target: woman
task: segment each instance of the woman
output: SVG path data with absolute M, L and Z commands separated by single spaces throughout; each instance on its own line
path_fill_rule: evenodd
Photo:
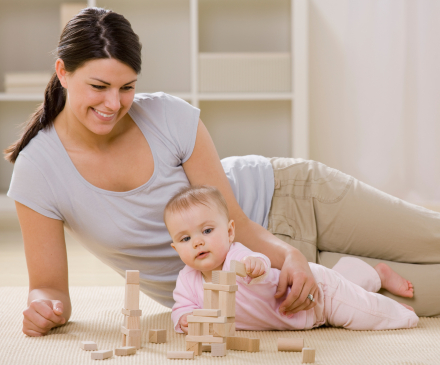
M 141 68 L 141 46 L 128 21 L 120 15 L 103 9 L 91 8 L 84 10 L 67 24 L 60 38 L 56 71 L 46 89 L 44 102 L 31 118 L 20 139 L 6 150 L 6 158 L 16 164 L 8 196 L 15 200 L 23 236 L 30 281 L 28 306 L 24 312 L 23 332 L 30 336 L 43 336 L 52 328 L 66 323 L 71 314 L 64 227 L 95 255 L 123 276 L 126 269 L 139 269 L 141 273 L 141 290 L 157 301 L 171 307 L 176 277 L 183 264 L 169 245 L 171 241 L 162 219 L 163 209 L 169 198 L 182 187 L 188 185 L 215 185 L 225 197 L 237 228 L 237 240 L 250 248 L 268 256 L 274 267 L 281 269 L 280 283 L 276 297 L 284 297 L 288 285 L 292 288 L 281 307 L 286 315 L 314 308 L 318 291 L 306 259 L 316 261 L 318 248 L 385 259 L 411 256 L 414 245 L 408 240 L 392 255 L 367 249 L 363 245 L 364 241 L 376 240 L 379 247 L 388 239 L 399 238 L 394 226 L 375 232 L 377 215 L 393 205 L 392 198 L 370 188 L 350 177 L 316 162 L 291 159 L 265 159 L 256 155 L 220 161 L 208 132 L 199 117 L 199 110 L 180 99 L 163 93 L 134 95 L 136 80 Z M 416 232 L 423 249 L 431 247 L 431 253 L 415 257 L 414 262 L 439 262 L 440 215 L 405 205 L 405 228 L 426 225 L 430 229 L 424 234 Z M 400 211 L 390 209 L 388 222 L 398 216 Z M 362 223 L 353 212 L 364 212 Z M 372 211 L 362 211 L 370 201 Z M 362 198 L 365 205 L 357 205 Z M 356 225 L 364 229 L 357 232 Z

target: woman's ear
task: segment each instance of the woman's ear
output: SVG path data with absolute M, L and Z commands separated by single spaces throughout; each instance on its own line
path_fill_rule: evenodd
M 235 224 L 234 220 L 230 220 L 228 224 L 228 229 L 229 241 L 231 244 L 234 240 L 235 236 Z
M 56 61 L 55 66 L 55 70 L 57 74 L 57 76 L 62 86 L 66 89 L 67 89 L 67 85 L 66 76 L 67 72 L 65 68 L 64 62 L 63 60 L 58 58 Z

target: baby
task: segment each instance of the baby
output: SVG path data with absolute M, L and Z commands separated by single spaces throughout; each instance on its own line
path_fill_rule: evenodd
M 309 329 L 323 325 L 348 328 L 354 330 L 379 330 L 416 327 L 419 319 L 411 307 L 376 293 L 382 287 L 394 294 L 407 297 L 413 297 L 413 285 L 393 271 L 388 265 L 381 263 L 374 268 L 359 259 L 343 257 L 332 270 L 314 263 L 308 263 L 318 286 L 317 304 L 314 308 L 287 316 L 278 310 L 288 293 L 277 300 L 274 296 L 279 282 L 280 270 L 271 267 L 270 260 L 264 254 L 253 252 L 239 242 L 234 242 L 235 227 L 234 221 L 230 220 L 227 205 L 222 195 L 215 187 L 201 186 L 183 189 L 169 201 L 164 212 L 164 220 L 173 241 L 171 245 L 177 252 L 186 266 L 180 271 L 173 295 L 175 303 L 172 309 L 172 319 L 177 332 L 188 332 L 188 324 L 186 318 L 193 310 L 203 308 L 203 282 L 210 282 L 212 270 L 229 270 L 231 260 L 241 261 L 245 264 L 248 277 L 237 277 L 236 308 L 235 326 L 237 330 L 290 330 Z

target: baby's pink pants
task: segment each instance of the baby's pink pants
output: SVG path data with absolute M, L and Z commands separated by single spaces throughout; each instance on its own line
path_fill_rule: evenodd
M 331 269 L 313 263 L 309 263 L 318 285 L 322 290 L 324 299 L 323 308 L 319 309 L 322 304 L 321 299 L 316 307 L 317 320 L 314 326 L 326 324 L 336 327 L 342 327 L 354 330 L 379 330 L 416 327 L 419 319 L 416 314 L 399 303 L 376 292 L 381 288 L 380 278 L 375 269 L 360 259 L 349 257 L 344 257 Z

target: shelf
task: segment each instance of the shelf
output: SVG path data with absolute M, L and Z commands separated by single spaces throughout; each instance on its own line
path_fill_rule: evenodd
M 291 93 L 202 93 L 197 96 L 199 100 L 203 101 L 206 100 L 293 100 L 295 94 Z

